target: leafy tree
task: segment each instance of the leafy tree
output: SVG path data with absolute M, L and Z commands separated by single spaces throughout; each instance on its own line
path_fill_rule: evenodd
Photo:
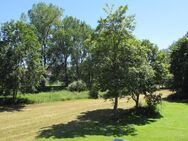
M 167 50 L 158 50 L 158 47 L 154 44 L 152 43 L 148 40 L 143 40 L 141 44 L 143 45 L 141 46 L 145 46 L 147 54 L 147 60 L 152 67 L 155 71 L 155 76 L 154 83 L 159 86 L 168 86 L 172 76 L 170 73 L 169 69 L 170 65 L 170 52 Z
M 37 86 L 39 85 L 39 83 L 43 70 L 41 66 L 40 61 L 39 49 L 40 45 L 38 41 L 38 39 L 35 33 L 35 28 L 29 25 L 19 21 L 17 22 L 12 21 L 10 22 L 4 23 L 1 30 L 2 32 L 1 38 L 2 38 L 4 45 L 1 47 L 0 52 L 0 69 L 1 81 L 0 83 L 1 87 L 1 91 L 6 95 L 13 95 L 15 101 L 18 90 L 23 91 L 35 91 Z
M 152 43 L 148 40 L 143 40 L 141 43 L 142 46 L 145 46 L 147 54 L 147 60 L 152 67 L 155 68 L 155 66 L 157 58 L 158 53 L 158 49 L 157 45 L 156 45 Z
M 188 88 L 188 39 L 185 35 L 185 37 L 179 39 L 178 41 L 171 45 L 171 47 L 170 47 L 172 51 L 171 56 L 171 64 L 170 69 L 173 75 L 174 75 L 173 82 L 173 89 L 177 91 L 177 93 L 181 94 L 182 96 L 186 96 L 187 98 Z
M 72 25 L 73 34 L 72 38 L 73 44 L 71 54 L 71 62 L 72 70 L 74 75 L 73 78 L 77 80 L 81 79 L 82 71 L 81 65 L 86 59 L 88 55 L 88 49 L 85 45 L 84 43 L 87 38 L 89 37 L 92 32 L 92 31 L 91 27 L 84 22 L 81 21 L 73 17 L 72 22 L 73 27 Z
M 85 60 L 80 66 L 81 68 L 81 76 L 82 80 L 86 83 L 88 89 L 91 90 L 91 89 L 96 81 L 94 80 L 95 76 L 94 78 L 95 72 L 95 64 L 92 59 L 92 53 L 91 55 L 89 51 L 87 57 Z
M 114 11 L 107 6 L 105 9 L 107 16 L 106 18 L 102 18 L 98 21 L 99 23 L 93 36 L 93 40 L 91 41 L 95 45 L 93 49 L 92 48 L 93 55 L 94 53 L 93 61 L 95 61 L 96 71 L 97 80 L 99 84 L 101 90 L 107 92 L 105 96 L 107 98 L 113 98 L 114 100 L 114 113 L 118 112 L 117 111 L 118 105 L 118 98 L 123 94 L 122 92 L 126 87 L 126 76 L 131 58 L 131 49 L 130 45 L 129 40 L 131 37 L 131 33 L 134 28 L 134 17 L 132 16 L 126 16 L 126 12 L 128 8 L 127 6 L 121 6 L 116 10 Z
M 155 72 L 150 64 L 148 63 L 147 58 L 147 48 L 144 47 L 146 46 L 142 46 L 138 43 L 133 46 L 131 47 L 134 48 L 133 56 L 134 56 L 131 61 L 132 63 L 129 68 L 128 73 L 127 72 L 128 79 L 127 83 L 128 83 L 127 93 L 129 93 L 136 104 L 136 108 L 138 108 L 139 104 L 140 93 L 145 95 L 150 94 L 155 90 L 154 81 L 154 72 Z M 136 44 L 136 41 L 135 42 Z
M 68 70 L 68 65 L 70 62 L 71 61 L 67 62 L 70 57 L 73 44 L 73 39 L 72 39 L 74 31 L 73 30 L 74 25 L 72 17 L 67 17 L 65 18 L 64 18 L 61 25 L 56 27 L 53 31 L 52 36 L 53 34 L 52 40 L 51 38 L 52 43 L 51 47 L 49 50 L 48 54 L 50 61 L 49 67 L 53 69 L 53 78 L 55 75 L 55 78 L 53 79 L 57 80 L 59 79 L 64 81 L 66 86 L 68 86 L 69 81 Z
M 5 60 L 6 53 L 5 53 L 7 49 L 7 48 L 6 44 L 2 41 L 0 41 L 0 93 L 1 95 L 5 95 L 6 96 L 4 92 L 5 86 L 6 86 L 6 82 L 5 77 L 6 79 L 6 73 L 10 70 L 4 67 L 8 67 L 7 60 Z
M 163 87 L 170 87 L 171 84 L 169 83 L 171 83 L 172 75 L 170 72 L 170 54 L 169 50 L 160 50 L 157 55 L 156 64 L 155 63 L 155 68 L 154 68 L 156 72 L 156 83 L 162 86 Z
M 36 27 L 37 31 L 37 36 L 38 34 L 39 41 L 42 46 L 41 47 L 41 52 L 43 65 L 46 67 L 47 61 L 47 56 L 46 56 L 48 45 L 49 37 L 50 39 L 51 30 L 54 26 L 55 25 L 59 24 L 60 19 L 62 15 L 62 9 L 58 7 L 53 5 L 54 4 L 46 4 L 42 2 L 41 2 L 37 4 L 34 4 L 32 7 L 28 12 L 28 15 L 30 19 L 31 24 L 32 24 Z
M 66 86 L 68 86 L 68 84 L 72 79 L 75 80 L 81 79 L 82 70 L 81 69 L 81 65 L 85 60 L 87 56 L 88 52 L 86 46 L 85 48 L 84 42 L 89 35 L 92 30 L 89 26 L 77 19 L 72 17 L 65 17 L 63 20 L 61 25 L 54 29 L 52 39 L 52 44 L 50 50 L 49 48 L 50 67 L 54 68 L 53 69 L 53 72 L 56 78 L 64 81 Z M 72 70 L 72 73 L 69 71 Z

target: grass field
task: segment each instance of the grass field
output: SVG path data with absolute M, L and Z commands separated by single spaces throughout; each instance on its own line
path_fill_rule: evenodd
M 48 141 L 54 140 L 69 141 L 111 141 L 116 138 L 119 139 L 126 139 L 130 141 L 188 141 L 188 103 L 166 102 L 166 101 L 159 107 L 161 111 L 161 115 L 153 118 L 145 116 L 136 116 L 132 115 L 126 116 L 124 120 L 114 123 L 112 123 L 109 119 L 112 111 L 111 110 L 112 105 L 111 101 L 105 101 L 101 99 L 97 100 L 85 99 L 78 100 L 74 100 L 68 101 L 28 105 L 22 108 L 14 110 L 0 112 L 0 141 L 17 141 L 21 140 L 25 141 L 29 140 Z M 120 99 L 120 108 L 126 108 L 128 109 L 134 106 L 133 100 L 128 102 L 127 103 L 126 99 Z M 162 93 L 168 94 L 168 91 L 162 91 Z
M 35 94 L 19 94 L 18 97 L 20 99 L 26 99 L 28 102 L 33 103 L 42 103 L 58 101 L 72 100 L 77 99 L 84 99 L 89 97 L 88 92 L 89 91 L 79 92 L 81 93 L 77 92 L 72 92 L 64 90 L 60 91 L 48 92 L 42 92 Z

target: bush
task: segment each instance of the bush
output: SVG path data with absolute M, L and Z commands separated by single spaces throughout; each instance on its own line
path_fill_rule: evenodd
M 161 98 L 161 94 L 157 95 L 149 94 L 145 96 L 146 102 L 149 109 L 153 111 L 156 111 L 158 103 L 159 104 L 160 104 L 162 99 Z
M 76 91 L 80 92 L 86 90 L 86 85 L 83 81 L 79 80 L 80 81 L 75 81 L 68 85 L 68 90 L 72 91 Z
M 45 77 L 42 77 L 40 81 L 39 85 L 37 89 L 39 91 L 44 91 L 45 90 L 47 81 Z
M 94 87 L 93 86 L 89 92 L 90 99 L 91 98 L 97 99 L 99 96 L 99 94 L 97 88 Z

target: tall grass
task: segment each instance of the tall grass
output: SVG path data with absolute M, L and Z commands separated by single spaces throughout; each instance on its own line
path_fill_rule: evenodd
M 65 90 L 61 90 L 63 91 L 46 92 L 42 92 L 35 94 L 18 94 L 18 98 L 22 99 L 26 99 L 32 103 L 41 103 L 57 101 L 73 100 L 76 99 L 84 99 L 89 98 L 88 92 L 87 91 L 81 92 L 72 92 Z

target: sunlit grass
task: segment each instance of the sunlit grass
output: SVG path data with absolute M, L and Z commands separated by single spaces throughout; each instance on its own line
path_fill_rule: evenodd
M 164 102 L 159 106 L 161 117 L 157 118 L 147 117 L 134 115 L 124 116 L 125 123 L 120 122 L 114 123 L 110 123 L 108 122 L 110 115 L 110 110 L 113 106 L 111 101 L 105 101 L 101 99 L 94 100 L 88 99 L 58 102 L 51 102 L 57 100 L 70 98 L 70 95 L 76 94 L 71 98 L 76 99 L 81 95 L 85 98 L 84 94 L 87 98 L 87 92 L 75 93 L 67 91 L 58 91 L 60 92 L 55 92 L 24 95 L 18 95 L 25 98 L 32 99 L 37 103 L 45 102 L 42 104 L 35 104 L 27 105 L 18 109 L 4 110 L 4 112 L 0 112 L 0 140 L 22 140 L 26 141 L 28 140 L 51 141 L 55 140 L 60 141 L 112 141 L 115 139 L 122 139 L 130 141 L 188 141 L 188 103 L 162 101 Z M 128 109 L 134 106 L 135 103 L 131 100 L 127 102 L 127 99 L 121 99 L 119 102 L 119 107 Z M 162 90 L 158 92 L 168 95 L 172 92 L 166 90 Z M 54 94 L 55 99 L 51 98 Z M 46 103 L 47 101 L 52 103 Z
M 92 127 L 83 124 L 79 125 L 79 122 L 64 124 L 60 124 L 55 126 L 54 125 L 52 129 L 47 130 L 49 135 L 50 136 L 46 137 L 37 138 L 38 141 L 51 141 L 55 140 L 72 141 L 112 141 L 115 139 L 122 139 L 130 141 L 183 141 L 187 141 L 188 139 L 188 104 L 181 103 L 177 103 L 163 102 L 161 110 L 161 113 L 162 117 L 157 119 L 148 118 L 146 122 L 145 120 L 144 124 L 142 123 L 144 119 L 139 121 L 142 121 L 140 122 L 134 121 L 134 119 L 131 120 L 131 123 L 127 123 L 127 125 L 121 127 L 121 123 L 117 123 L 119 124 L 113 126 L 113 127 L 110 131 L 106 131 L 106 136 L 103 132 L 98 132 L 99 129 L 100 130 L 105 131 L 105 129 L 109 128 L 107 125 L 106 127 L 102 125 L 96 124 L 98 127 L 94 126 Z M 126 133 L 126 127 L 130 127 L 134 129 L 132 134 Z M 113 130 L 117 131 L 118 128 L 117 137 L 115 131 L 113 136 L 110 134 L 112 129 Z M 65 135 L 65 132 L 69 131 L 70 129 L 71 133 Z M 75 128 L 80 125 L 79 129 Z M 118 136 L 119 133 L 121 133 L 121 136 Z M 124 136 L 122 132 L 124 129 Z M 72 138 L 72 131 L 74 136 Z M 83 129 L 82 131 L 82 127 L 83 125 Z M 109 132 L 110 135 L 108 135 Z M 121 128 L 118 127 L 120 126 Z
M 72 92 L 65 90 L 61 90 L 63 91 L 46 92 L 42 92 L 34 94 L 20 94 L 19 93 L 18 98 L 28 99 L 27 100 L 31 101 L 31 103 L 43 103 L 47 102 L 62 101 L 68 100 L 79 99 L 84 99 L 89 97 L 88 95 L 88 91 L 80 92 Z

